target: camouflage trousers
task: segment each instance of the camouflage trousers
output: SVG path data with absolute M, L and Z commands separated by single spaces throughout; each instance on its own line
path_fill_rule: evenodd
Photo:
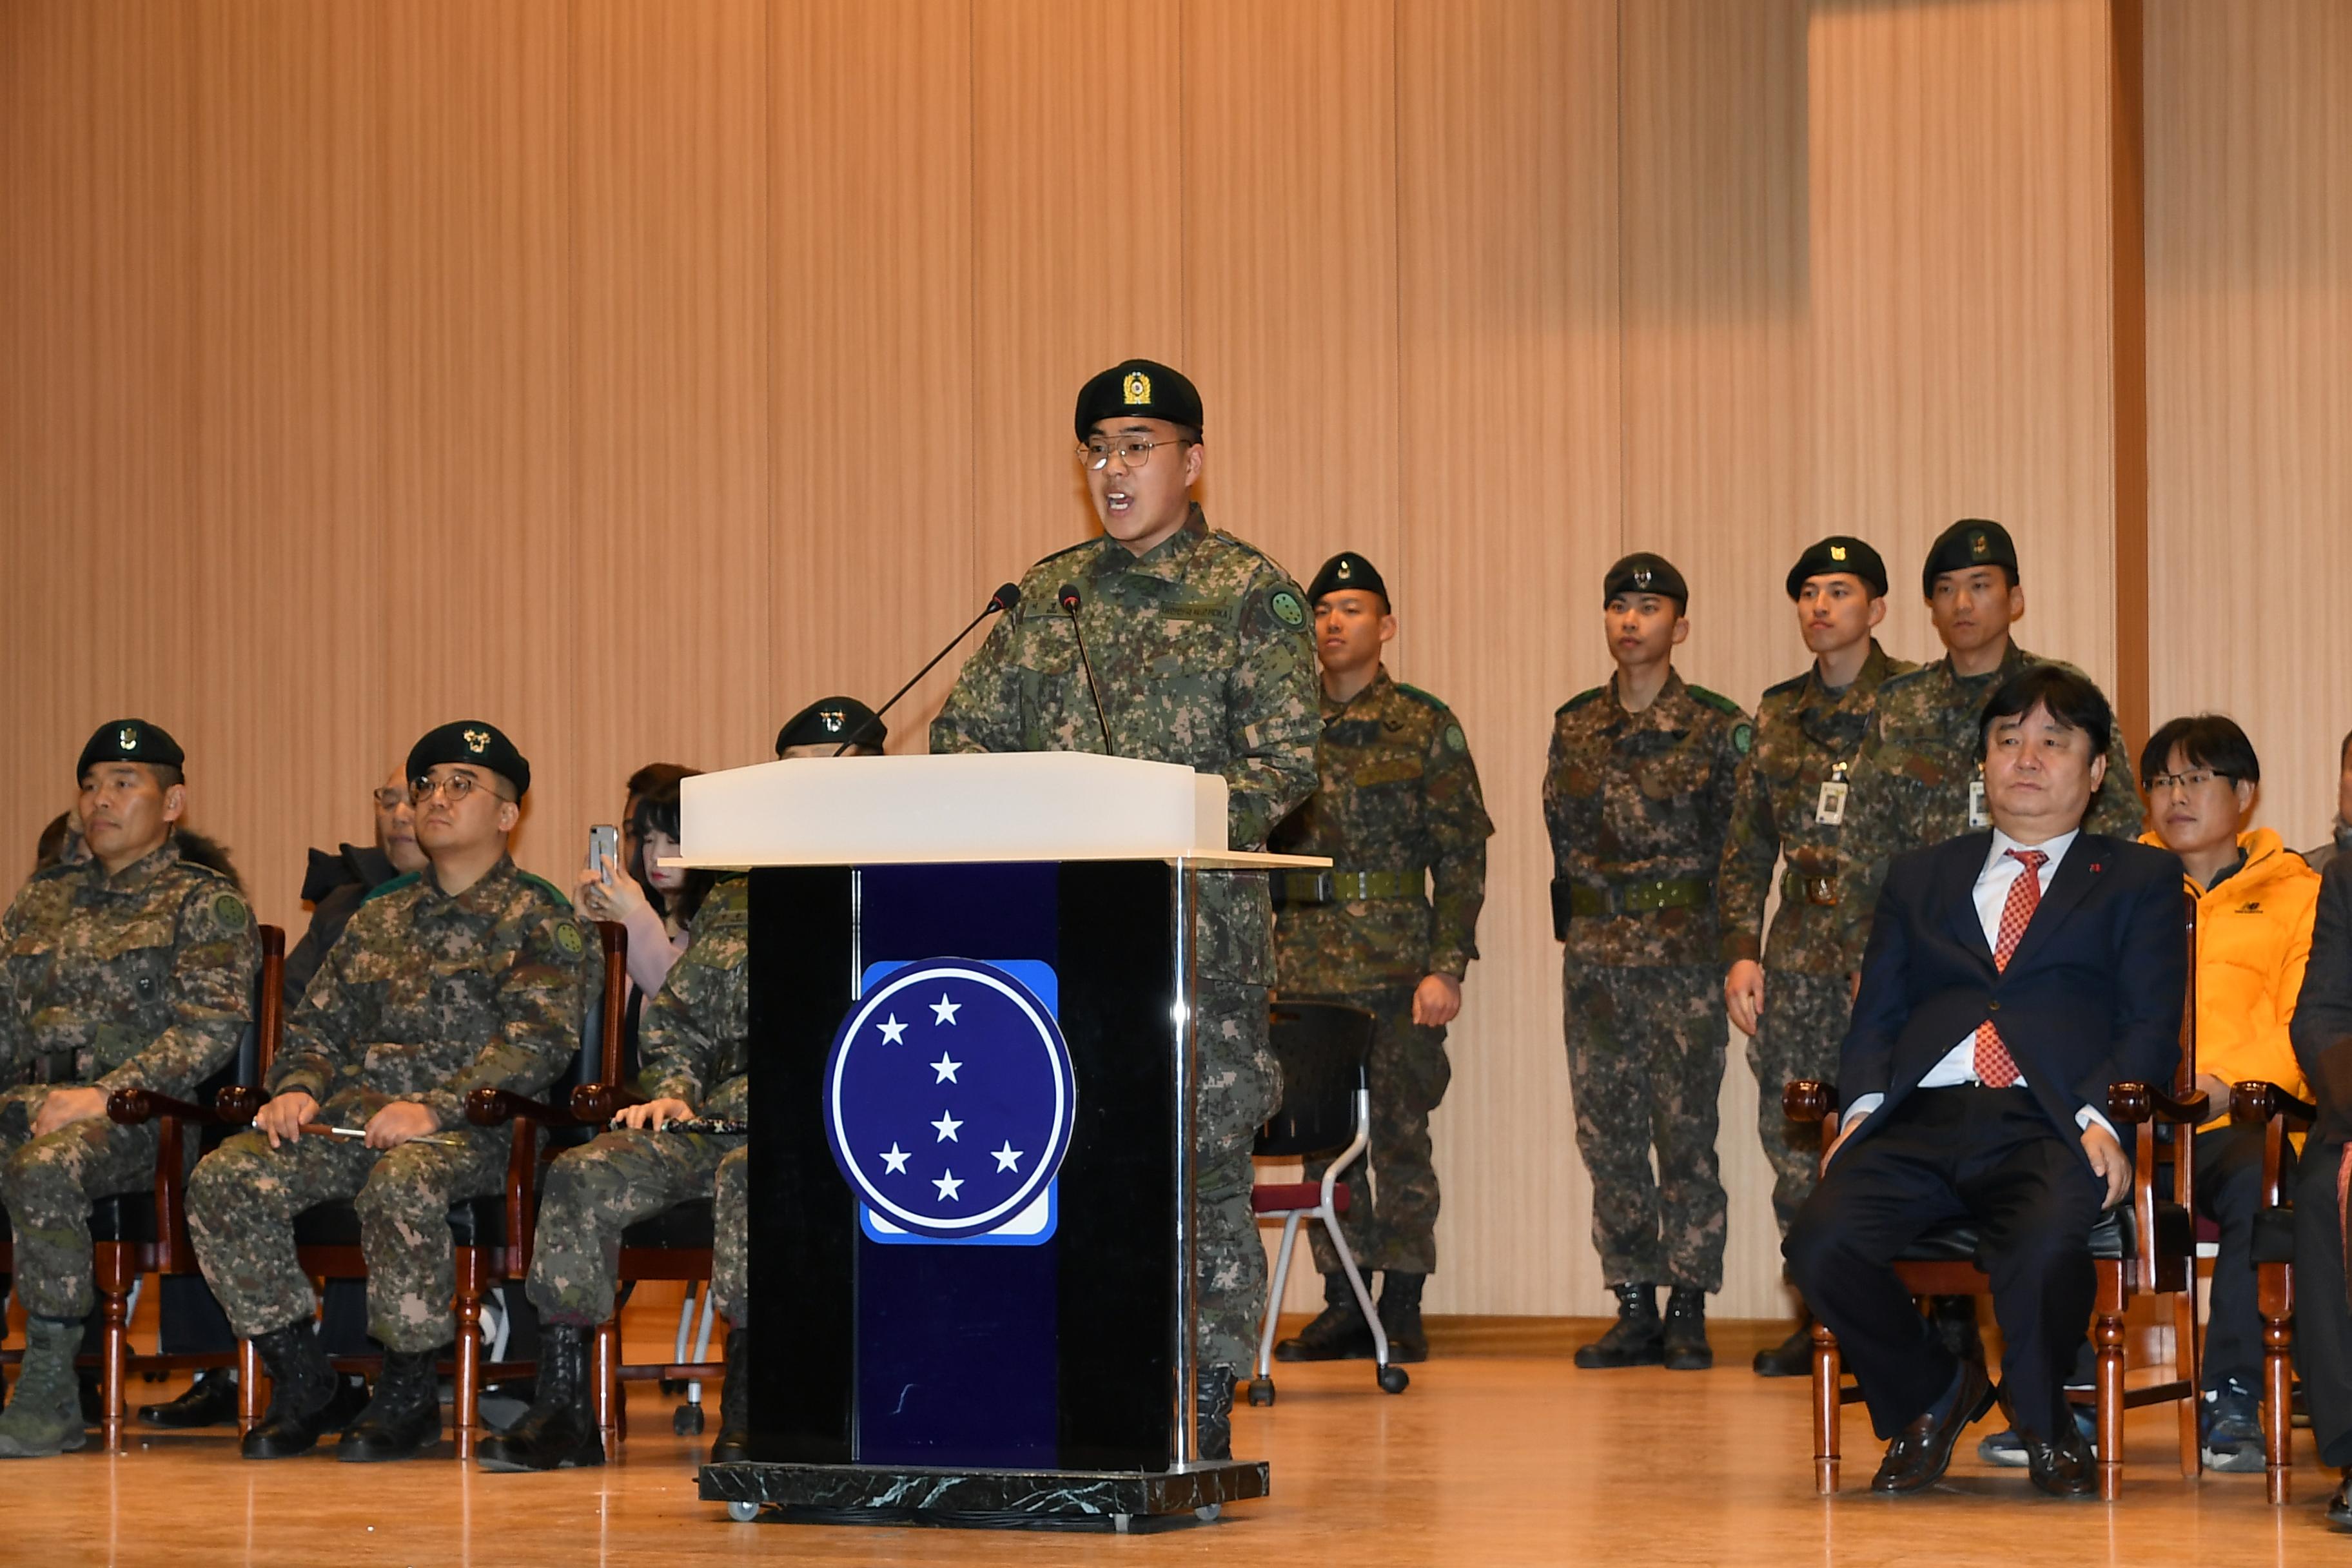
M 1412 991 L 1409 988 L 1327 998 L 1371 1011 L 1377 1023 L 1368 1071 L 1370 1124 L 1368 1153 L 1346 1173 L 1354 1200 L 1339 1225 L 1360 1271 L 1435 1272 L 1435 1226 L 1441 1203 L 1428 1121 L 1451 1082 L 1444 1028 L 1416 1026 L 1412 1022 Z M 1339 1272 L 1339 1256 L 1318 1225 L 1309 1230 L 1316 1267 L 1326 1276 Z M 1329 1162 L 1318 1160 L 1306 1164 L 1306 1179 L 1319 1182 Z
M 627 1226 L 698 1198 L 713 1197 L 715 1204 L 712 1295 L 715 1310 L 740 1328 L 745 1300 L 744 1237 L 748 1151 L 741 1139 L 634 1130 L 612 1130 L 555 1159 L 546 1176 L 528 1285 L 529 1295 L 546 1322 L 593 1327 L 610 1319 L 615 1308 L 620 1239 Z
M 1568 959 L 1564 974 L 1565 1030 L 1579 1146 L 1592 1185 L 1592 1233 L 1606 1284 L 1660 1283 L 1719 1290 L 1727 1206 L 1715 1151 L 1727 1024 L 1718 969 L 1708 966 L 1612 967 Z
M 0 1093 L 0 1199 L 14 1227 L 16 1290 L 27 1314 L 53 1319 L 80 1319 L 96 1305 L 89 1209 L 94 1201 L 111 1195 L 149 1191 L 154 1181 L 159 1136 L 154 1125 L 120 1126 L 100 1114 L 34 1139 L 31 1121 L 50 1086 L 24 1086 Z
M 1250 1199 L 1254 1180 L 1252 1152 L 1257 1133 L 1276 1103 L 1278 1076 L 1269 1050 L 1266 987 L 1204 975 L 1196 984 L 1198 1095 L 1194 1131 L 1198 1357 L 1202 1369 L 1225 1367 L 1243 1376 L 1254 1363 L 1266 1285 L 1265 1256 Z
M 1782 1108 L 1782 1091 L 1789 1081 L 1802 1078 L 1834 1082 L 1842 1044 L 1851 1017 L 1851 993 L 1846 976 L 1767 970 L 1764 1008 L 1756 1035 L 1748 1041 L 1748 1058 L 1759 1085 L 1758 1127 L 1762 1147 L 1776 1173 L 1771 1203 L 1779 1230 L 1784 1239 L 1798 1209 L 1819 1180 L 1822 1146 L 1819 1127 L 1790 1121 Z
M 314 1315 L 313 1286 L 298 1258 L 293 1220 L 318 1204 L 350 1198 L 358 1213 L 367 1278 L 369 1332 L 390 1350 L 411 1353 L 435 1350 L 454 1341 L 455 1257 L 446 1213 L 451 1203 L 500 1193 L 511 1146 L 505 1134 L 465 1128 L 462 1149 L 410 1142 L 381 1152 L 352 1141 L 310 1135 L 272 1150 L 265 1134 L 248 1131 L 229 1139 L 198 1163 L 187 1194 L 188 1225 L 204 1274 L 239 1337 L 255 1338 Z

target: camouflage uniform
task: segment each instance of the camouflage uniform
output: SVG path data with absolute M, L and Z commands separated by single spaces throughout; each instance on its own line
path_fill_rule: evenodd
M 1361 1269 L 1433 1273 L 1439 1193 L 1428 1123 L 1450 1080 L 1444 1029 L 1412 1023 L 1412 993 L 1433 973 L 1461 980 L 1475 953 L 1475 923 L 1485 898 L 1486 840 L 1493 833 L 1465 738 L 1454 716 L 1438 699 L 1391 680 L 1384 668 L 1349 702 L 1323 699 L 1318 792 L 1276 830 L 1272 846 L 1286 852 L 1332 858 L 1330 901 L 1287 899 L 1277 907 L 1275 930 L 1276 970 L 1281 994 L 1341 1000 L 1373 1013 L 1378 1026 L 1369 1071 L 1372 1123 L 1367 1163 L 1377 1190 L 1343 1217 L 1343 1231 Z M 1310 1231 L 1318 1269 L 1336 1274 L 1339 1258 L 1321 1230 Z M 1345 884 L 1367 877 L 1402 878 L 1410 889 Z M 1305 1174 L 1320 1181 L 1326 1163 L 1316 1162 Z M 1300 884 L 1318 883 L 1317 873 L 1300 873 Z
M 1843 836 L 1843 870 L 1838 909 L 1843 952 L 1856 956 L 1864 950 L 1877 897 L 1894 856 L 1929 846 L 1990 824 L 1970 822 L 1971 796 L 1982 774 L 1978 722 L 1995 689 L 2031 665 L 2046 662 L 2011 644 L 1997 669 L 1979 677 L 1956 676 L 1948 655 L 1914 671 L 1889 677 L 1882 686 L 1854 767 Z M 2119 726 L 2109 738 L 2106 777 L 2084 824 L 2085 829 L 2130 841 L 2143 832 L 2144 816 Z
M 1715 882 L 1740 761 L 1753 742 L 1751 726 L 1735 703 L 1671 674 L 1654 700 L 1640 713 L 1628 713 L 1612 684 L 1580 694 L 1558 710 L 1544 784 L 1545 816 L 1555 858 L 1555 921 L 1564 943 L 1565 1028 L 1580 1147 L 1593 1185 L 1593 1236 L 1607 1284 L 1663 1283 L 1713 1291 L 1720 1289 L 1726 1208 L 1715 1149 L 1727 1022 L 1722 994 Z
M 228 878 L 184 858 L 174 840 L 110 877 L 94 858 L 37 873 L 0 921 L 0 1071 L 14 1079 L 39 1058 L 48 1058 L 71 1081 L 16 1088 L 0 1095 L 0 1194 L 15 1226 L 17 1290 L 29 1314 L 54 1319 L 80 1319 L 95 1305 L 89 1207 L 98 1197 L 148 1190 L 154 1181 L 159 1132 L 154 1125 L 121 1126 L 100 1115 L 32 1139 L 29 1126 L 51 1088 L 145 1089 L 182 1099 L 233 1058 L 252 1018 L 258 942 L 254 920 Z
M 1253 547 L 1209 527 L 1196 504 L 1185 527 L 1139 558 L 1107 536 L 1075 546 L 1038 563 L 1022 581 L 1023 599 L 967 663 L 929 734 L 932 752 L 1102 751 L 1101 735 L 1067 616 L 1057 605 L 1055 588 L 1065 580 L 1081 584 L 1094 675 L 1117 753 L 1218 773 L 1229 783 L 1229 846 L 1254 850 L 1315 786 L 1318 679 L 1301 593 L 1282 569 Z M 1266 1047 L 1266 990 L 1272 980 L 1270 910 L 1264 874 L 1204 874 L 1198 902 L 1196 1169 L 1202 1367 L 1240 1369 L 1253 1362 L 1265 1265 L 1249 1205 L 1254 1135 L 1276 1101 L 1276 1073 Z
M 1781 1107 L 1781 1089 L 1793 1078 L 1832 1080 L 1851 1011 L 1850 974 L 1860 970 L 1860 953 L 1843 947 L 1847 933 L 1838 921 L 1841 826 L 1820 820 L 1824 787 L 1843 784 L 1850 802 L 1852 771 L 1882 681 L 1916 667 L 1888 657 L 1873 638 L 1868 658 L 1851 685 L 1834 691 L 1822 682 L 1817 667 L 1765 691 L 1756 714 L 1754 748 L 1742 763 L 1718 878 L 1725 963 L 1761 962 L 1768 971 L 1765 1009 L 1747 1052 L 1759 1086 L 1758 1125 L 1762 1145 L 1777 1174 L 1771 1202 L 1782 1235 L 1818 1178 L 1819 1140 L 1814 1130 L 1790 1121 Z M 1786 858 L 1779 910 L 1764 941 L 1763 914 L 1775 864 Z
M 381 1152 L 354 1141 L 308 1134 L 274 1150 L 257 1131 L 234 1136 L 198 1163 L 187 1194 L 188 1223 L 205 1277 L 240 1337 L 257 1338 L 313 1314 L 313 1291 L 296 1255 L 293 1221 L 303 1210 L 336 1199 L 354 1202 L 368 1265 L 369 1332 L 393 1351 L 412 1354 L 437 1349 L 453 1339 L 454 1258 L 445 1215 L 450 1204 L 500 1192 L 511 1146 L 509 1130 L 476 1128 L 464 1118 L 464 1097 L 477 1086 L 538 1095 L 563 1073 L 579 1050 L 591 944 L 563 894 L 506 859 L 455 898 L 441 892 L 430 868 L 394 879 L 362 904 L 293 1016 L 266 1085 L 273 1094 L 305 1091 L 320 1102 L 320 1121 L 356 1127 L 394 1100 L 429 1107 L 459 1148 L 411 1142 Z
M 557 1157 L 547 1175 L 528 1289 L 545 1321 L 589 1326 L 606 1321 L 614 1310 L 619 1240 L 626 1226 L 688 1202 L 719 1193 L 712 1285 L 715 1308 L 739 1327 L 744 1323 L 744 1142 L 739 1138 L 617 1128 Z M 713 1118 L 742 1118 L 748 1110 L 749 879 L 737 874 L 714 885 L 693 921 L 690 942 L 643 1014 L 644 1087 L 648 1100 L 676 1099 Z

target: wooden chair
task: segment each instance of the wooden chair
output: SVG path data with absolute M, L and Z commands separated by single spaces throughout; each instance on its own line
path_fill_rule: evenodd
M 2123 1461 L 2123 1418 L 2126 1408 L 2168 1402 L 2178 1405 L 2181 1473 L 2191 1478 L 2200 1475 L 2199 1343 L 2193 1213 L 2193 1129 L 2210 1115 L 2206 1097 L 2195 1089 L 2196 978 L 2192 963 L 2183 1016 L 2180 1062 L 2170 1093 L 2132 1081 L 2111 1085 L 2106 1110 L 2109 1120 L 2133 1142 L 2135 1163 L 2131 1200 L 2102 1215 L 2089 1240 L 2097 1282 L 2092 1338 L 2096 1352 L 2095 1387 L 2070 1398 L 2095 1410 L 2099 1498 L 2111 1502 L 2118 1496 Z M 1973 1223 L 1957 1222 L 1932 1229 L 1895 1263 L 1897 1273 L 1916 1297 L 1984 1294 L 1989 1287 L 1977 1258 L 1979 1233 Z M 1812 1416 L 1816 1490 L 1826 1496 L 1839 1489 L 1841 1406 L 1862 1396 L 1844 1382 L 1837 1342 L 1826 1324 L 1813 1328 Z M 2131 1300 L 2142 1296 L 2170 1297 L 2175 1338 L 2171 1377 L 2137 1387 L 2126 1386 L 2125 1315 Z M 1839 1121 L 1835 1089 L 1816 1079 L 1787 1084 L 1782 1107 L 1792 1121 L 1821 1124 L 1824 1151 L 1834 1142 Z M 2194 900 L 2187 901 L 2189 951 L 2195 952 Z M 2169 1165 L 2168 1195 L 2159 1195 L 2159 1163 Z M 2158 1125 L 2173 1130 L 2159 1145 Z
M 2232 1086 L 2231 1117 L 2237 1124 L 2263 1126 L 2265 1137 L 2262 1184 L 2262 1208 L 2257 1214 L 2252 1249 L 2256 1267 L 2258 1309 L 2263 1321 L 2264 1372 L 2263 1406 L 2267 1500 L 2281 1507 L 2290 1500 L 2291 1480 L 2294 1226 L 2293 1205 L 2281 1180 L 2283 1159 L 2290 1131 L 2307 1131 L 2316 1118 L 2316 1107 L 2272 1083 L 2252 1079 Z

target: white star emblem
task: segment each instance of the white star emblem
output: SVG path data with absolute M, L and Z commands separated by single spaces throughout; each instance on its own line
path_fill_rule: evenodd
M 963 1123 L 953 1118 L 950 1111 L 943 1110 L 941 1118 L 930 1123 L 938 1131 L 937 1142 L 958 1141 L 957 1131 Z
M 891 1149 L 880 1156 L 885 1163 L 887 1173 L 905 1173 L 910 1154 L 899 1149 L 895 1141 Z
M 999 1150 L 992 1152 L 992 1156 L 997 1162 L 997 1171 L 1001 1173 L 1006 1171 L 1018 1171 L 1017 1163 L 1026 1152 L 1012 1149 L 1008 1139 Z
M 877 1026 L 886 1044 L 898 1044 L 908 1026 L 896 1019 L 894 1013 L 887 1021 Z
M 954 1025 L 961 1005 L 952 1003 L 944 992 L 940 1002 L 929 1005 L 935 1015 L 935 1025 Z
M 961 1179 L 953 1177 L 950 1170 L 940 1178 L 933 1180 L 933 1184 L 939 1191 L 939 1196 L 943 1201 L 959 1200 Z
M 929 1065 L 938 1074 L 934 1083 L 958 1082 L 956 1075 L 963 1064 L 954 1061 L 944 1050 L 941 1059 Z

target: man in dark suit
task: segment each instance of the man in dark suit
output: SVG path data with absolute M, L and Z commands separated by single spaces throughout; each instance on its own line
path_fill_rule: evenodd
M 2002 1384 L 2037 1487 L 2062 1496 L 2093 1493 L 2093 1457 L 2067 1411 L 2062 1384 L 2084 1338 L 2095 1291 L 2087 1238 L 2101 1212 L 2127 1196 L 2131 1165 L 2104 1110 L 2111 1081 L 2169 1081 L 2176 1068 L 2188 964 L 2179 858 L 2163 850 L 2082 830 L 2103 783 L 2113 713 L 2095 684 L 2065 666 L 2040 665 L 2015 675 L 1990 698 L 1979 724 L 1991 827 L 1897 858 L 1879 896 L 1852 1024 L 1841 1051 L 1843 1125 L 1784 1246 L 1795 1283 L 1839 1340 L 1888 1447 L 1873 1489 L 1893 1494 L 1924 1489 L 1942 1476 L 1959 1432 L 1990 1408 L 1995 1394 L 1982 1363 L 1955 1358 L 1919 1314 L 1892 1262 L 1929 1228 L 1963 1218 L 1976 1223 L 2005 1347 Z
M 2347 1305 L 2345 1236 L 2337 1182 L 2352 1139 L 2352 855 L 2336 855 L 2324 874 L 2315 921 L 2309 961 L 2289 1033 L 2299 1062 L 2314 1090 L 2319 1113 L 2302 1153 L 2295 1184 L 2295 1352 L 2321 1463 L 2343 1468 L 2344 1478 L 2326 1512 L 2338 1528 L 2352 1529 L 2352 1305 Z

